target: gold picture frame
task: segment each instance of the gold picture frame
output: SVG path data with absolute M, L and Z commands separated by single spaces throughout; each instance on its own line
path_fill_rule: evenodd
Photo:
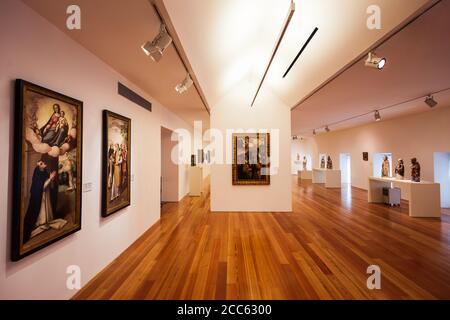
M 236 133 L 232 135 L 233 147 L 232 181 L 232 185 L 270 185 L 270 133 Z
M 12 222 L 13 230 L 12 234 L 11 259 L 17 261 L 35 252 L 76 232 L 81 229 L 82 187 L 82 118 L 83 102 L 18 78 L 16 82 L 15 118 L 14 183 Z
M 102 183 L 102 217 L 107 217 L 131 204 L 131 119 L 110 111 L 104 109 L 103 114 L 103 138 Z

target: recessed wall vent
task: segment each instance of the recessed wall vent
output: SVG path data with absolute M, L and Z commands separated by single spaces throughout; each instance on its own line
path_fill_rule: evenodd
M 124 97 L 134 103 L 146 109 L 151 112 L 152 110 L 152 103 L 142 97 L 124 85 L 122 83 L 118 82 L 118 94 Z

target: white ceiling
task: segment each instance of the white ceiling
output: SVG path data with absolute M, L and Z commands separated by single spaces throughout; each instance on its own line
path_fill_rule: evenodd
M 181 42 L 202 86 L 211 108 L 232 88 L 246 76 L 251 75 L 256 75 L 256 81 L 260 78 L 269 59 L 288 11 L 290 0 L 227 0 L 223 1 L 215 0 L 192 0 L 188 1 L 170 0 L 163 0 L 173 24 L 178 32 Z M 254 92 L 248 92 L 250 104 Z
M 295 13 L 270 70 L 265 84 L 262 89 L 268 88 L 275 92 L 288 106 L 293 106 L 304 97 L 389 32 L 429 2 L 425 0 L 297 0 Z M 245 77 L 252 78 L 254 91 L 248 92 L 250 104 L 271 55 L 289 9 L 290 0 L 192 0 L 188 1 L 164 0 L 165 6 L 176 29 L 182 44 L 212 109 L 219 100 Z M 379 5 L 382 11 L 382 30 L 368 30 L 366 23 L 368 5 Z M 319 29 L 315 38 L 286 78 L 282 80 L 282 75 L 316 25 Z
M 262 90 L 272 90 L 287 106 L 292 107 L 381 39 L 436 0 L 295 0 L 296 11 L 271 67 Z M 213 109 L 215 104 L 244 78 L 251 81 L 253 89 L 248 92 L 249 107 L 268 62 L 286 17 L 291 0 L 155 0 L 166 18 L 199 83 L 209 105 Z M 420 95 L 448 87 L 449 53 L 448 45 L 450 1 L 444 1 L 380 47 L 377 52 L 388 57 L 388 66 L 381 72 L 365 68 L 359 62 L 294 110 L 292 116 L 292 134 L 301 134 L 337 121 Z M 140 45 L 158 33 L 159 21 L 148 0 L 119 1 L 91 0 L 76 0 L 82 8 L 84 27 L 80 32 L 69 32 L 65 27 L 65 9 L 71 0 L 22 0 L 27 4 L 144 90 L 187 121 L 202 119 L 206 129 L 210 120 L 198 94 L 193 88 L 183 95 L 178 95 L 173 88 L 186 74 L 172 46 L 159 63 L 154 63 L 141 52 Z M 382 11 L 382 30 L 371 30 L 366 27 L 368 5 L 379 5 Z M 284 80 L 282 75 L 314 28 L 319 27 L 318 33 Z M 426 110 L 422 104 L 415 102 L 381 114 L 385 118 Z M 370 115 L 334 126 L 335 129 L 361 124 L 372 120 L 374 116 Z M 448 92 L 436 96 L 441 100 L 439 107 L 445 104 Z M 417 67 L 422 58 L 424 63 Z
M 314 129 L 362 114 L 393 105 L 402 104 L 380 112 L 383 119 L 389 119 L 409 114 L 427 111 L 431 109 L 424 103 L 424 96 L 450 87 L 450 43 L 449 39 L 450 29 L 450 1 L 445 0 L 431 9 L 383 44 L 377 50 L 378 55 L 386 57 L 388 62 L 384 70 L 380 71 L 366 68 L 361 60 L 300 105 L 292 113 L 292 132 L 296 135 L 310 135 Z M 374 121 L 374 115 L 372 114 L 330 126 L 332 130 L 342 129 Z M 446 107 L 450 106 L 450 90 L 433 95 L 439 103 L 436 108 Z M 421 97 L 416 100 L 406 103 L 401 103 L 417 97 Z

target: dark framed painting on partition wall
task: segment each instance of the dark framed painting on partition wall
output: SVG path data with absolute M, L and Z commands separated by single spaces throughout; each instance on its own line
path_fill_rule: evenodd
M 131 119 L 110 111 L 104 109 L 103 114 L 103 158 L 102 169 L 103 173 L 102 184 L 102 216 L 106 217 L 130 205 L 131 201 L 131 185 L 130 181 L 131 177 Z
M 232 135 L 233 145 L 232 185 L 270 185 L 270 133 L 254 133 L 236 134 L 238 133 Z
M 368 161 L 368 152 L 363 152 L 363 161 Z
M 13 230 L 12 235 L 11 256 L 12 260 L 16 261 L 49 245 L 81 229 L 82 141 L 82 114 L 83 102 L 20 79 L 16 82 L 15 105 L 15 119 L 14 182 L 12 222 Z

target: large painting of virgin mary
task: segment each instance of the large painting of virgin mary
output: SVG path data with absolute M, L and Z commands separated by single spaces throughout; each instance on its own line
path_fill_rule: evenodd
M 270 133 L 252 133 L 250 134 L 233 134 L 233 155 L 232 178 L 232 185 L 270 185 Z
M 106 217 L 123 208 L 130 205 L 131 191 L 130 177 L 131 159 L 131 121 L 130 119 L 110 111 L 104 110 L 103 113 L 103 165 L 102 200 L 102 216 Z
M 82 102 L 47 89 L 22 80 L 16 80 L 15 141 L 14 195 L 13 208 L 13 223 L 12 260 L 16 261 L 32 253 L 81 229 L 81 179 L 82 157 Z

